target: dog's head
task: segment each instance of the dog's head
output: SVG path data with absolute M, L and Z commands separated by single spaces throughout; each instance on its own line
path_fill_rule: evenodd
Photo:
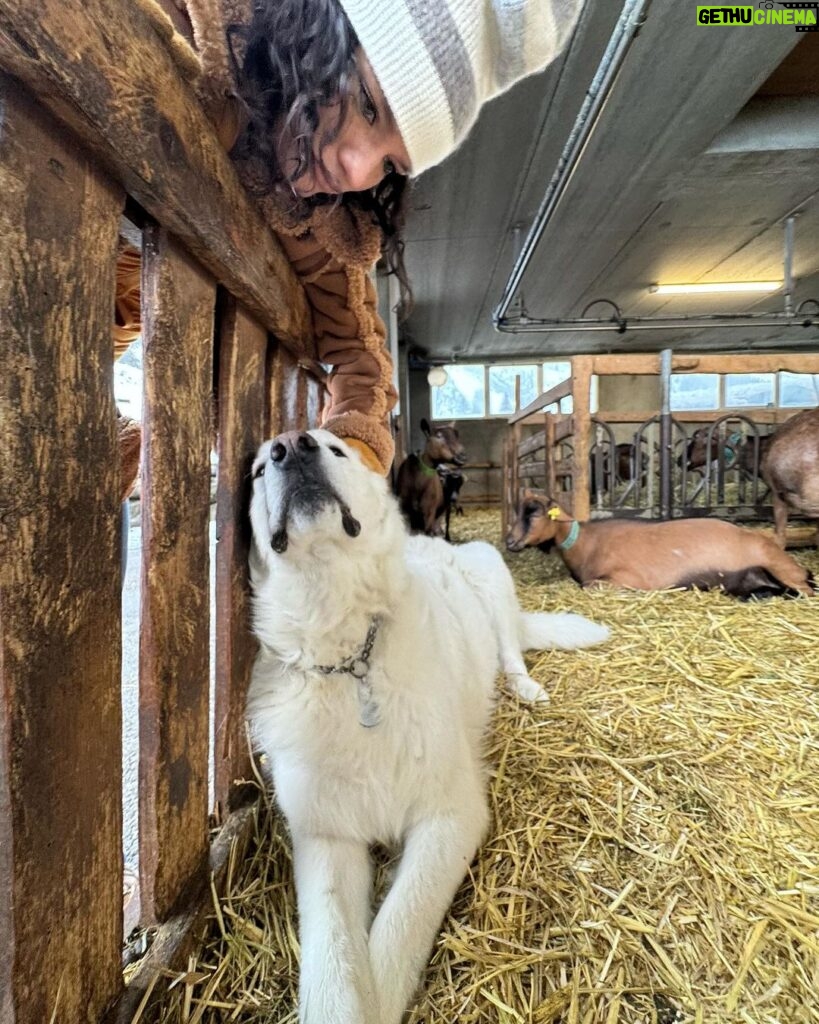
M 292 551 L 303 551 L 317 542 L 347 546 L 364 545 L 358 539 L 361 534 L 367 535 L 367 548 L 379 547 L 377 535 L 383 533 L 385 522 L 394 512 L 385 480 L 366 467 L 355 450 L 326 430 L 283 433 L 261 445 L 253 464 L 253 490 L 250 513 L 256 557 L 265 565 Z

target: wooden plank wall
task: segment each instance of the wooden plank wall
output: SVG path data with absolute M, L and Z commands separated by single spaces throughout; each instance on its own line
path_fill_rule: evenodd
M 213 437 L 211 400 L 215 282 L 180 249 L 163 227 L 148 227 L 144 233 L 142 290 L 145 399 L 143 418 L 141 623 L 140 630 L 140 891 L 144 921 L 165 919 L 191 879 L 201 877 L 207 858 L 209 714 L 209 565 L 210 455 Z
M 256 646 L 249 628 L 250 607 L 246 568 L 250 539 L 246 513 L 249 498 L 250 468 L 257 446 L 269 434 L 269 412 L 266 401 L 265 372 L 268 342 L 266 333 L 232 296 L 227 298 L 220 315 L 219 415 L 219 473 L 216 516 L 217 533 L 216 582 L 215 801 L 223 813 L 232 806 L 231 790 L 236 780 L 248 777 L 249 769 L 244 724 L 244 701 Z
M 11 81 L 0 77 L 0 253 L 0 701 L 0 1020 L 15 1024 L 95 1020 L 121 987 L 122 897 L 119 472 L 114 412 L 111 331 L 117 234 L 124 197 Z
M 240 191 L 226 156 L 215 150 L 199 113 L 168 98 L 182 96 L 140 8 L 128 8 L 134 32 L 119 31 L 126 48 L 153 56 L 129 77 L 108 66 L 106 3 L 49 0 L 35 10 L 12 0 L 0 0 L 0 66 L 13 69 L 39 99 L 0 73 L 0 542 L 0 1021 L 7 1024 L 130 1019 L 130 1013 L 166 967 L 180 963 L 201 913 L 210 871 L 221 877 L 231 847 L 251 822 L 245 811 L 235 812 L 237 781 L 249 775 L 243 704 L 255 649 L 248 623 L 246 500 L 248 466 L 255 448 L 268 434 L 314 425 L 320 413 L 322 371 L 313 360 L 304 298 L 278 247 Z M 140 857 L 142 921 L 164 922 L 154 948 L 126 991 L 122 979 L 122 799 L 120 487 L 111 339 L 117 238 L 127 195 L 139 199 L 160 223 L 144 218 L 143 300 L 144 337 L 142 627 L 140 662 Z M 216 518 L 215 803 L 225 826 L 213 844 L 208 836 L 210 616 L 210 451 L 218 435 L 219 463 Z M 150 80 L 145 106 L 105 90 L 107 79 L 138 92 Z M 213 209 L 189 188 L 192 172 L 213 189 Z M 83 61 L 71 60 L 70 39 L 83 39 Z M 152 154 L 139 149 L 139 137 L 160 147 Z M 214 375 L 219 381 L 218 411 L 213 404 Z M 270 326 L 281 330 L 281 339 L 270 343 Z
M 236 172 L 169 48 L 163 45 L 161 28 L 148 17 L 149 6 L 135 3 L 113 6 L 106 0 L 0 0 L 0 65 L 13 73 L 91 149 L 98 159 L 156 221 L 163 224 L 222 283 L 243 300 L 269 330 L 300 355 L 312 348 L 311 321 L 306 302 L 282 251 L 238 179 Z M 117 21 L 116 46 L 112 42 L 112 21 Z

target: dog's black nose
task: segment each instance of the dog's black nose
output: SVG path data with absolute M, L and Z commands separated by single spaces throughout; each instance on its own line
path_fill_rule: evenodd
M 303 451 L 308 451 L 317 450 L 319 446 L 317 441 L 308 433 L 303 433 L 298 435 L 297 442 L 298 448 Z
M 270 457 L 271 461 L 285 467 L 295 460 L 309 458 L 318 452 L 320 446 L 314 438 L 306 432 L 290 431 L 279 435 L 271 442 Z

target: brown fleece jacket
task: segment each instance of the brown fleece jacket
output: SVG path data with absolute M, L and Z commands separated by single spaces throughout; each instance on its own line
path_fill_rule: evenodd
M 392 362 L 384 344 L 387 331 L 379 315 L 371 272 L 380 254 L 381 232 L 368 215 L 341 205 L 315 208 L 305 220 L 291 216 L 276 195 L 266 195 L 259 202 L 264 216 L 278 237 L 305 291 L 312 313 L 318 359 L 332 367 L 321 425 L 339 436 L 369 445 L 374 459 L 366 459 L 371 466 L 386 474 L 395 453 L 387 416 L 398 398 L 392 383 Z M 169 19 L 154 0 L 139 0 L 143 9 L 155 8 L 155 21 L 186 77 L 191 77 L 191 56 L 202 64 L 195 86 L 224 148 L 231 149 L 241 122 L 228 52 L 226 28 L 246 21 L 251 0 L 174 0 L 175 5 L 187 13 L 192 27 L 195 50 L 177 31 L 168 36 Z M 139 314 L 134 312 L 133 265 L 121 257 L 118 278 L 118 342 L 125 341 L 123 325 L 139 332 Z M 237 163 L 237 172 L 245 185 L 253 185 L 252 172 Z M 356 446 L 366 458 L 369 453 Z

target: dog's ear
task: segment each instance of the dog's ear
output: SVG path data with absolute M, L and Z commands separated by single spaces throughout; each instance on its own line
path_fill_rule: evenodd
M 420 427 L 425 436 L 429 438 L 431 431 L 430 424 L 426 418 L 422 418 L 420 422 Z

